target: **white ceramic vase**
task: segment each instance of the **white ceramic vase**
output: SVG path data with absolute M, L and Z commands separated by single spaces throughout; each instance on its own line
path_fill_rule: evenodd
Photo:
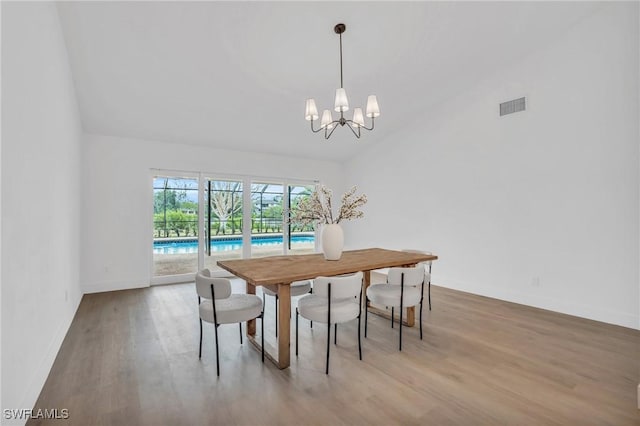
M 339 224 L 324 224 L 322 232 L 322 247 L 324 256 L 326 260 L 339 260 L 341 257 L 344 245 L 344 236 L 342 228 Z

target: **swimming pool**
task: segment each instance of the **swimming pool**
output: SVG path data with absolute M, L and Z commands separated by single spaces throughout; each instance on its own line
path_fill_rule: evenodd
M 153 247 L 154 254 L 193 254 L 197 253 L 198 243 L 195 239 L 188 241 L 154 242 Z M 242 238 L 233 238 L 235 239 L 211 240 L 211 252 L 222 252 L 242 249 Z M 272 237 L 252 237 L 252 245 L 257 246 L 269 246 L 282 245 L 283 241 L 282 235 Z M 292 244 L 296 245 L 301 244 L 313 244 L 315 240 L 315 236 L 293 236 L 291 239 Z

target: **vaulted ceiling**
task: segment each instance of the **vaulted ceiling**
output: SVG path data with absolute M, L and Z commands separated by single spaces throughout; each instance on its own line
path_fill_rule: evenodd
M 425 112 L 449 97 L 457 95 L 491 73 L 551 43 L 569 27 L 599 7 L 599 3 L 581 2 L 232 2 L 62 2 L 58 6 L 77 93 L 84 130 L 89 133 L 171 142 L 339 161 L 345 161 L 404 127 L 428 118 Z M 305 98 L 315 97 L 319 109 L 331 107 L 335 88 L 339 86 L 338 36 L 332 30 L 337 22 L 344 22 L 344 84 L 352 106 L 364 106 L 368 94 L 377 94 L 382 114 L 376 122 L 376 130 L 356 140 L 347 128 L 337 130 L 328 142 L 319 134 L 312 134 L 303 116 Z

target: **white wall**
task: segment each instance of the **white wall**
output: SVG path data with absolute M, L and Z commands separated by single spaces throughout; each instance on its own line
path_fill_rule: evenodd
M 3 408 L 2 401 L 2 385 L 1 387 L 2 379 L 2 341 L 1 337 L 2 333 L 2 329 L 1 325 L 2 323 L 1 316 L 2 310 L 2 293 L 1 289 L 2 263 L 2 225 L 1 227 L 2 219 L 2 198 L 0 194 L 0 408 Z M 2 163 L 2 118 L 1 120 L 2 112 L 2 104 L 0 101 L 0 167 Z M 2 18 L 2 8 L 0 5 L 0 25 Z M 1 168 L 0 170 L 0 188 L 2 188 Z M 2 89 L 0 83 L 0 99 L 2 99 Z M 0 68 L 1 70 L 2 61 L 1 54 L 0 57 Z M 0 69 L 0 82 L 2 77 L 2 72 Z M 2 38 L 0 33 L 0 44 Z
M 25 409 L 33 408 L 82 296 L 79 283 L 80 203 L 80 176 L 81 134 L 79 117 L 67 55 L 54 3 L 12 3 L 2 2 L 2 247 L 2 408 Z M 12 423 L 3 419 L 3 425 Z
M 571 29 L 562 38 L 438 108 L 426 112 L 415 124 L 347 164 L 345 181 L 358 183 L 369 198 L 365 219 L 348 225 L 346 239 L 361 246 L 387 246 L 430 249 L 440 257 L 433 268 L 435 284 L 634 328 L 639 328 L 639 167 L 638 82 L 639 76 L 638 3 L 609 3 Z M 499 118 L 498 103 L 527 95 L 528 111 Z
M 0 192 L 0 408 L 3 408 L 2 401 L 2 337 L 2 298 L 1 281 L 2 271 L 2 225 L 1 227 L 2 219 L 2 198 Z M 2 118 L 1 120 L 2 112 L 2 102 L 0 102 L 0 168 L 2 163 Z M 2 19 L 2 8 L 0 5 L 0 26 Z M 1 167 L 0 169 L 0 189 L 2 188 Z M 0 83 L 0 99 L 2 99 L 2 89 Z M 0 69 L 2 68 L 2 59 L 0 53 Z M 0 70 L 0 82 L 2 77 L 2 71 Z M 0 45 L 2 37 L 0 31 Z
M 83 252 L 81 278 L 84 292 L 105 291 L 148 286 L 151 278 L 151 249 L 150 245 L 152 192 L 151 168 L 190 171 L 196 171 L 304 179 L 318 179 L 333 188 L 342 189 L 342 167 L 337 163 L 235 151 L 213 149 L 204 147 L 93 135 L 85 135 L 83 178 L 83 231 L 82 242 Z

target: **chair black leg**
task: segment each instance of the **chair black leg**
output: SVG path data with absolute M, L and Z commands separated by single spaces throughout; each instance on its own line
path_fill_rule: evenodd
M 295 338 L 295 351 L 297 357 L 298 355 L 298 320 L 299 312 L 298 314 L 298 309 L 296 306 L 296 312 L 295 323 L 296 327 Z
M 402 349 L 402 333 L 403 311 L 402 300 L 401 302 L 400 311 L 399 330 L 399 351 L 403 350 Z
M 368 322 L 368 298 L 365 298 L 365 338 L 367 338 Z
M 359 355 L 359 359 L 362 360 L 362 356 L 361 339 L 361 311 L 358 316 L 358 337 Z
M 312 330 L 313 326 L 313 321 L 310 321 L 310 327 Z M 313 288 L 310 289 L 310 294 L 313 294 Z
M 261 319 L 261 351 L 262 363 L 264 363 L 264 312 L 263 312 L 260 317 Z
M 422 322 L 423 308 L 423 304 L 421 300 L 420 305 L 420 338 L 422 341 L 423 337 Z
M 219 359 L 219 352 L 218 337 L 217 328 L 218 330 L 218 326 L 216 323 L 214 326 L 215 333 L 216 353 L 216 360 L 217 376 L 221 375 L 220 374 Z
M 328 375 L 329 368 L 329 364 L 330 344 L 330 334 L 331 328 L 330 324 L 328 324 L 327 335 L 327 348 L 326 367 L 326 374 Z
M 199 357 L 201 360 L 202 348 L 202 334 L 203 330 L 202 325 L 202 319 L 199 319 L 200 327 L 200 335 L 199 352 Z
M 276 295 L 275 298 L 275 334 L 277 338 L 278 336 L 278 295 Z
M 402 339 L 403 313 L 404 283 L 404 274 L 402 274 L 401 277 L 401 284 L 400 305 L 399 326 L 399 351 L 403 350 L 402 349 Z
M 263 324 L 264 322 L 265 316 L 264 314 L 266 306 L 266 299 L 264 291 L 262 294 L 263 300 L 263 307 L 261 316 L 262 320 Z M 262 331 L 264 326 L 262 324 Z M 265 336 L 261 337 L 264 338 L 264 337 Z M 264 336 L 264 333 L 263 334 Z
M 328 376 L 329 366 L 330 343 L 331 320 L 331 284 L 329 281 L 328 285 L 327 310 L 327 348 L 326 369 L 326 373 Z
M 240 321 L 239 325 L 240 341 L 241 346 L 243 344 L 242 333 L 242 324 Z
M 334 344 L 338 345 L 337 344 L 337 322 L 334 326 Z
M 392 305 L 391 312 L 391 328 L 394 328 L 394 308 Z
M 428 287 L 428 295 L 429 309 L 431 312 L 431 299 L 430 290 L 431 284 L 429 280 Z

